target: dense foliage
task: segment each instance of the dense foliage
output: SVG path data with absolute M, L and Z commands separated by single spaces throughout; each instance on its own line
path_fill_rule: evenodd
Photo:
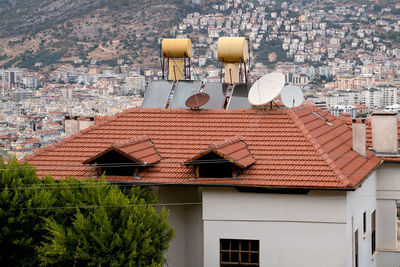
M 164 254 L 174 234 L 168 222 L 168 216 L 166 210 L 156 211 L 152 205 L 157 201 L 155 196 L 145 189 L 135 187 L 128 189 L 109 184 L 106 180 L 96 181 L 81 181 L 74 179 L 56 181 L 50 177 L 41 180 L 37 177 L 33 168 L 28 165 L 21 165 L 15 159 L 7 163 L 0 161 L 0 266 L 34 266 L 38 265 L 55 266 L 122 266 L 161 266 L 165 261 Z

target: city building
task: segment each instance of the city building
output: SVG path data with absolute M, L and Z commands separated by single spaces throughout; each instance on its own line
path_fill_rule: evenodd
M 57 178 L 68 176 L 93 178 L 105 172 L 109 181 L 119 184 L 149 186 L 169 210 L 169 219 L 177 234 L 166 255 L 169 266 L 221 266 L 243 263 L 253 266 L 392 266 L 400 261 L 397 237 L 396 201 L 400 199 L 398 139 L 398 118 L 389 113 L 375 114 L 370 124 L 360 119 L 347 125 L 340 119 L 312 106 L 304 105 L 294 109 L 278 109 L 262 112 L 255 109 L 239 110 L 148 109 L 142 108 L 130 109 L 109 120 L 96 124 L 60 143 L 39 151 L 25 158 L 35 167 L 39 176 L 51 174 Z M 125 167 L 111 168 L 117 162 L 126 162 Z

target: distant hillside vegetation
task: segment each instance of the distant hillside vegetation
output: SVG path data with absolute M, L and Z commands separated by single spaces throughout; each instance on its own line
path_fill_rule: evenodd
M 206 12 L 214 1 L 206 1 L 201 5 L 194 4 L 189 0 L 0 0 L 0 66 L 20 66 L 33 68 L 36 63 L 48 65 L 60 62 L 71 62 L 75 60 L 92 58 L 100 60 L 116 61 L 117 58 L 130 58 L 140 64 L 155 64 L 158 46 L 157 41 L 159 37 L 167 35 L 170 28 L 177 25 L 188 13 L 196 11 Z M 50 57 L 43 56 L 50 53 Z M 47 61 L 47 57 L 52 59 Z

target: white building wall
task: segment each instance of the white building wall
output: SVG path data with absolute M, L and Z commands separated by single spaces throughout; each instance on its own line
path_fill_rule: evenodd
M 151 188 L 155 194 L 157 194 L 160 203 L 186 203 L 186 205 L 166 205 L 165 207 L 169 212 L 169 221 L 175 232 L 175 237 L 170 243 L 166 256 L 167 262 L 166 266 L 183 267 L 191 266 L 196 267 L 203 267 L 203 228 L 202 217 L 201 194 L 201 188 L 195 187 L 173 186 L 155 186 Z
M 378 176 L 377 191 L 377 199 L 385 199 L 400 200 L 400 165 L 396 164 L 384 163 L 378 168 L 377 172 Z
M 400 263 L 400 250 L 398 249 L 397 232 L 397 216 L 396 218 L 397 203 L 400 199 L 400 164 L 383 163 L 377 170 L 378 179 L 377 186 L 377 201 L 378 205 L 377 216 L 377 249 L 379 250 L 378 263 L 378 267 L 389 267 L 394 266 L 398 267 Z
M 220 257 L 219 250 L 219 238 L 238 239 L 255 239 L 260 240 L 260 266 L 347 266 L 346 235 L 347 224 L 346 202 L 346 193 L 342 191 L 312 191 L 305 195 L 295 194 L 240 193 L 233 188 L 203 188 L 204 250 L 204 266 L 219 266 Z
M 354 234 L 357 229 L 358 230 L 359 262 L 359 267 L 372 267 L 376 266 L 376 258 L 372 257 L 371 242 L 371 213 L 376 210 L 376 172 L 374 172 L 363 182 L 361 186 L 354 191 L 347 191 L 347 220 L 348 222 L 346 231 L 347 231 L 346 237 L 347 251 L 347 262 L 346 266 L 354 266 L 355 259 L 354 252 L 354 243 L 355 245 Z M 366 233 L 363 232 L 363 213 L 366 212 Z
M 379 235 L 377 235 L 377 248 L 380 250 L 392 250 L 397 248 L 397 224 L 396 209 L 397 209 L 396 205 L 396 201 L 387 199 L 377 199 L 377 212 L 378 222 L 377 227 L 379 230 Z

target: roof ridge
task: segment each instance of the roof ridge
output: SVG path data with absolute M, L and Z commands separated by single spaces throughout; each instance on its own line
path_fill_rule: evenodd
M 23 161 L 27 161 L 31 160 L 35 158 L 43 153 L 52 151 L 60 146 L 65 144 L 74 140 L 78 137 L 88 132 L 96 129 L 101 126 L 103 126 L 117 119 L 123 115 L 124 115 L 131 112 L 131 109 L 127 109 L 113 116 L 113 118 L 106 121 L 95 124 L 72 135 L 55 143 L 48 146 L 44 148 L 40 149 L 33 153 L 20 160 Z
M 352 186 L 352 184 L 347 176 L 343 174 L 343 173 L 336 165 L 329 155 L 322 147 L 311 133 L 305 126 L 303 122 L 300 120 L 295 112 L 289 109 L 287 111 L 289 116 L 291 117 L 296 125 L 301 131 L 304 135 L 307 140 L 309 140 L 312 145 L 316 151 L 321 157 L 321 158 L 325 160 L 328 165 L 332 170 L 338 179 L 343 183 L 344 187 L 348 187 Z M 313 110 L 312 106 L 311 108 L 307 109 Z

